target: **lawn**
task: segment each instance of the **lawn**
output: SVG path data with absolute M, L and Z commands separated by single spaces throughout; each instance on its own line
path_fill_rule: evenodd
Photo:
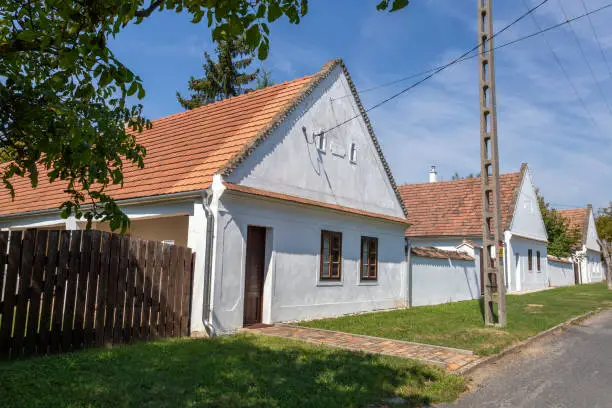
M 400 396 L 409 400 L 408 406 L 455 400 L 465 386 L 462 378 L 410 360 L 356 353 L 277 338 L 259 337 L 247 334 L 213 339 L 185 339 L 144 343 L 110 349 L 93 349 L 79 352 L 0 363 L 0 407 L 21 407 L 295 407 L 363 407 L 389 397 Z
M 493 354 L 512 344 L 525 339 L 575 316 L 603 307 L 612 307 L 612 292 L 607 290 L 604 283 L 559 288 L 522 295 L 507 295 L 508 324 L 506 329 L 487 328 L 483 326 L 482 306 L 479 300 L 450 303 L 434 306 L 417 307 L 385 312 L 380 312 L 304 322 L 300 325 L 324 329 L 439 345 L 471 350 L 480 355 L 488 355 Z

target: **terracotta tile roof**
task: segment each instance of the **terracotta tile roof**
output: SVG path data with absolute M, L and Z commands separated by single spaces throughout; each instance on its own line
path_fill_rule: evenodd
M 408 220 L 412 225 L 406 231 L 406 236 L 414 237 L 437 236 L 455 236 L 459 237 L 478 236 L 482 235 L 482 230 L 481 178 L 469 178 L 459 180 L 430 183 L 410 184 L 398 186 L 400 193 L 408 211 Z M 527 167 L 523 164 L 520 172 L 511 173 L 500 175 L 500 193 L 502 216 L 502 228 L 507 229 L 511 222 L 516 201 L 524 173 Z
M 251 187 L 244 186 L 231 183 L 225 183 L 226 190 L 269 198 L 293 202 L 299 204 L 310 205 L 333 210 L 384 220 L 409 225 L 408 221 L 404 218 L 395 217 L 391 216 L 359 210 L 339 205 L 326 203 L 322 202 L 289 195 L 267 191 Z
M 577 228 L 580 232 L 582 239 L 583 245 L 586 241 L 586 236 L 588 227 L 589 209 L 588 207 L 586 208 L 568 209 L 560 210 L 556 210 L 559 214 L 563 216 L 568 222 L 570 228 Z
M 443 250 L 433 247 L 411 247 L 411 254 L 415 256 L 422 257 L 438 259 L 467 260 L 466 261 L 474 260 L 474 258 L 463 252 L 455 251 Z
M 549 261 L 553 261 L 555 262 L 569 264 L 573 264 L 573 262 L 569 260 L 561 258 L 556 257 L 551 255 L 548 255 L 547 257 Z
M 473 248 L 480 248 L 480 246 L 473 241 L 468 239 L 463 239 L 461 243 L 455 246 L 458 247 L 464 244 L 468 245 Z
M 209 188 L 213 175 L 218 173 L 227 175 L 251 153 L 279 124 L 336 66 L 341 65 L 348 80 L 359 107 L 363 110 L 353 83 L 343 62 L 339 59 L 330 61 L 316 74 L 277 85 L 153 121 L 153 128 L 139 134 L 136 140 L 146 148 L 145 168 L 140 170 L 127 163 L 124 168 L 124 187 L 109 186 L 106 191 L 117 200 L 164 195 Z M 31 189 L 28 179 L 17 177 L 12 178 L 16 194 L 14 201 L 5 189 L 0 193 L 0 216 L 54 209 L 69 197 L 64 192 L 66 184 L 61 182 L 48 183 L 45 169 L 39 167 L 40 183 L 36 189 Z M 365 114 L 368 129 L 400 203 L 400 196 L 388 166 Z

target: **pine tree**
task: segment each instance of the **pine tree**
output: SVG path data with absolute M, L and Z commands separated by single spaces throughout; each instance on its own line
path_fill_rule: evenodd
M 247 86 L 257 78 L 260 70 L 250 73 L 245 72 L 253 61 L 253 55 L 243 38 L 227 38 L 220 41 L 215 51 L 217 59 L 216 63 L 207 52 L 205 52 L 204 76 L 200 78 L 191 77 L 188 88 L 193 94 L 185 98 L 177 91 L 177 99 L 182 106 L 187 109 L 193 109 L 206 104 L 213 103 L 234 96 L 253 91 Z

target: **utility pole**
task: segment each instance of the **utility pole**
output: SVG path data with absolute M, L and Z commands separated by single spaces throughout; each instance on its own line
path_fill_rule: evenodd
M 494 53 L 492 7 L 492 0 L 477 0 L 478 6 L 479 79 L 480 109 L 481 174 L 482 186 L 481 190 L 482 212 L 484 271 L 481 275 L 484 280 L 484 294 L 485 324 L 505 327 L 507 323 L 505 293 L 505 284 L 503 262 L 503 244 L 502 240 L 499 180 L 499 167 L 496 106 Z M 495 304 L 497 304 L 497 319 L 495 319 Z

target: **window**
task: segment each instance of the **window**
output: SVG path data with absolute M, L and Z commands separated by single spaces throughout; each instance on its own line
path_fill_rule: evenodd
M 326 146 L 326 138 L 324 133 L 319 133 L 321 134 L 316 135 L 316 143 L 317 149 L 323 152 L 325 152 Z
M 351 143 L 350 148 L 349 158 L 351 163 L 356 163 L 357 159 L 357 147 L 356 143 Z
M 528 252 L 528 270 L 531 271 L 533 270 L 533 258 L 532 260 L 533 253 L 532 249 L 529 249 Z
M 342 233 L 323 230 L 321 236 L 321 250 L 320 273 L 320 280 L 341 280 L 342 241 Z
M 361 237 L 361 259 L 360 274 L 361 280 L 377 280 L 377 273 L 378 255 L 377 251 L 378 243 L 378 239 L 370 237 Z
M 537 271 L 540 272 L 541 270 L 540 252 L 541 251 L 536 251 L 536 263 Z

